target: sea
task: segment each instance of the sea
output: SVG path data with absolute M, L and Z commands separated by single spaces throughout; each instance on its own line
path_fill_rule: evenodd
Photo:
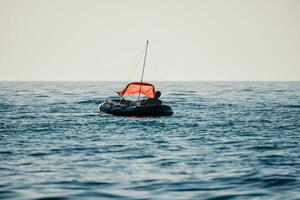
M 124 87 L 126 82 L 0 82 L 0 199 L 36 200 L 93 199 L 161 199 L 169 200 L 178 199 L 222 200 L 227 199 L 260 199 L 293 200 L 300 199 L 300 82 L 156 82 L 156 89 L 162 92 L 161 100 L 166 104 L 172 106 L 174 114 L 168 117 L 123 117 L 110 115 L 99 111 L 98 106 L 106 97 L 113 96 L 114 92 Z

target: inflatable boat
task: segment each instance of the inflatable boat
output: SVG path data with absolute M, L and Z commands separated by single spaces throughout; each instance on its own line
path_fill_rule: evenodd
M 170 116 L 174 113 L 170 106 L 164 104 L 159 98 L 161 93 L 158 91 L 155 92 L 155 88 L 153 84 L 145 82 L 143 82 L 143 78 L 149 41 L 147 41 L 146 46 L 142 74 L 140 82 L 135 82 L 129 83 L 123 90 L 115 92 L 119 95 L 119 99 L 107 99 L 99 105 L 100 111 L 105 112 L 109 114 L 124 116 Z M 132 96 L 134 95 L 138 95 L 137 101 L 124 100 L 124 96 Z M 148 98 L 145 100 L 140 100 L 141 93 Z
M 139 105 L 139 102 L 135 101 L 129 102 L 122 100 L 116 100 L 108 99 L 99 105 L 100 112 L 101 111 L 110 114 L 122 116 L 170 116 L 174 113 L 171 107 L 167 105 Z

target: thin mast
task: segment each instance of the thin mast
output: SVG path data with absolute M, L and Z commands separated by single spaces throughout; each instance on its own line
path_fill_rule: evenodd
M 143 68 L 142 72 L 141 81 L 140 81 L 142 84 L 144 73 L 146 62 L 147 53 L 149 41 L 147 40 L 146 44 L 146 48 L 144 57 Z M 142 85 L 140 85 L 139 93 L 138 97 L 138 101 L 140 98 L 140 94 Z

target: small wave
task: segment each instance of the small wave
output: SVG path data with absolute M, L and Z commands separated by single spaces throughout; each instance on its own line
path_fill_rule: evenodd
M 273 150 L 279 149 L 282 147 L 275 146 L 271 145 L 273 146 L 268 145 L 270 146 L 264 145 L 266 146 L 257 146 L 251 147 L 248 149 L 260 151 L 264 151 Z
M 9 119 L 17 120 L 18 119 L 28 119 L 26 120 L 31 119 L 35 119 L 40 117 L 38 115 L 34 115 L 30 113 L 22 113 L 22 114 L 14 116 L 9 117 Z
M 14 92 L 27 92 L 29 90 L 22 89 L 21 90 L 17 90 Z
M 100 104 L 101 103 L 101 99 L 88 99 L 90 100 L 85 100 L 79 101 L 76 103 L 81 104 Z
M 36 200 L 65 200 L 70 198 L 64 197 L 54 197 L 50 196 L 48 197 L 40 197 L 33 199 Z
M 178 92 L 174 93 L 170 93 L 171 96 L 176 96 L 174 97 L 179 96 L 193 96 L 197 93 L 196 92 L 192 92 L 186 93 L 187 92 L 181 93 L 176 93 Z
M 120 158 L 120 159 L 125 160 L 131 160 L 144 159 L 155 158 L 155 156 L 153 155 L 147 154 L 145 155 L 139 155 L 125 156 Z
M 72 93 L 64 93 L 61 95 L 68 96 L 73 96 L 77 94 Z
M 69 196 L 70 198 L 71 199 L 76 198 L 74 199 L 78 199 L 78 197 L 84 199 L 90 199 L 87 197 L 92 197 L 92 199 L 103 199 L 101 198 L 108 199 L 132 199 L 132 197 L 121 195 L 111 193 L 107 192 L 93 191 L 85 191 L 80 193 L 79 193 L 73 196 L 74 195 Z
M 111 186 L 115 184 L 116 183 L 111 182 L 95 181 L 82 181 L 75 180 L 71 181 L 50 181 L 37 183 L 40 185 L 60 185 L 64 188 L 74 188 L 74 187 L 79 189 L 80 188 L 88 187 L 99 186 L 103 187 L 106 186 Z
M 287 187 L 291 186 L 291 187 L 296 184 L 299 184 L 296 176 L 288 175 L 271 175 L 263 176 L 257 173 L 250 173 L 252 174 L 247 174 L 242 176 L 224 177 L 219 177 L 213 180 L 218 181 L 219 181 L 237 184 L 240 183 L 248 184 L 258 186 L 264 188 L 283 187 L 287 186 Z
M 274 92 L 283 93 L 281 92 L 286 92 L 286 90 L 275 90 Z
M 296 105 L 290 104 L 292 105 L 284 105 L 284 107 L 291 108 L 300 108 L 300 105 Z
M 259 119 L 258 122 L 263 123 L 272 123 L 272 121 L 268 119 Z
M 40 157 L 49 155 L 49 153 L 41 152 L 37 152 L 29 154 L 31 156 L 36 157 Z
M 58 105 L 66 105 L 68 103 L 64 102 L 56 102 L 52 103 L 47 104 L 53 106 Z
M 295 178 L 280 176 L 274 175 L 275 176 L 264 177 L 261 179 L 265 187 L 283 187 L 289 185 L 293 185 L 291 184 L 297 182 L 297 179 Z
M 248 89 L 243 89 L 240 91 L 247 92 L 254 91 L 254 89 L 246 88 Z
M 13 152 L 11 151 L 0 151 L 0 154 L 13 154 Z
M 219 200 L 236 199 L 251 199 L 251 197 L 257 197 L 254 199 L 257 199 L 259 197 L 268 195 L 265 193 L 246 193 L 244 194 L 234 194 L 230 195 L 232 194 L 224 195 L 226 194 L 222 195 L 217 195 L 214 197 L 208 198 L 205 200 Z
M 2 191 L 0 189 L 0 199 L 5 199 L 16 198 L 20 196 L 20 194 L 14 191 L 10 191 L 8 190 L 4 191 L 6 190 Z
M 45 98 L 50 96 L 47 95 L 33 95 L 36 97 L 41 98 Z
M 12 108 L 13 106 L 9 104 L 5 103 L 0 103 L 0 110 L 6 110 Z

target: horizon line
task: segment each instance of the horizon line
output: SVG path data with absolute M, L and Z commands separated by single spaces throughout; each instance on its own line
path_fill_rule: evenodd
M 143 81 L 146 82 L 299 82 L 300 80 L 151 80 L 149 81 Z M 137 81 L 119 80 L 0 80 L 0 82 L 135 82 Z

